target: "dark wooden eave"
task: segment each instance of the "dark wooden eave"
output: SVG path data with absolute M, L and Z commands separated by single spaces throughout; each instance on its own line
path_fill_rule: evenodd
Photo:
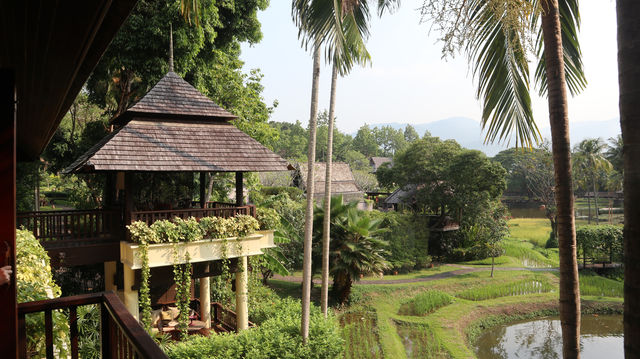
M 0 68 L 7 68 L 15 70 L 18 101 L 17 107 L 17 148 L 19 159 L 36 159 L 44 149 L 88 77 L 120 27 L 136 4 L 136 0 L 82 1 L 21 0 L 0 2 Z
M 143 118 L 136 118 L 103 139 L 67 168 L 64 172 L 129 171 L 174 172 L 252 172 L 285 171 L 293 169 L 289 163 L 237 128 L 227 121 L 173 121 Z

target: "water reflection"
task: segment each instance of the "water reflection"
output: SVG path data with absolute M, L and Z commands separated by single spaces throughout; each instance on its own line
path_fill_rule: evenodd
M 561 359 L 562 346 L 561 329 L 558 317 L 551 317 L 543 319 L 514 323 L 489 329 L 481 336 L 476 344 L 476 353 L 479 359 L 541 358 L 546 359 Z M 581 358 L 585 359 L 594 358 L 603 358 L 612 359 L 624 357 L 623 348 L 623 327 L 621 315 L 586 315 L 582 317 L 581 335 Z

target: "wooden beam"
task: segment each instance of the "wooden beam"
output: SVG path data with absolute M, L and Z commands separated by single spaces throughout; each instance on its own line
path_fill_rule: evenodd
M 238 206 L 242 206 L 244 201 L 244 197 L 243 178 L 243 172 L 236 172 L 236 205 Z
M 10 283 L 0 286 L 0 317 L 2 321 L 0 328 L 0 351 L 5 358 L 17 358 L 18 339 L 17 328 L 17 304 L 15 278 L 16 216 L 16 106 L 15 73 L 11 70 L 0 70 L 0 188 L 0 215 L 3 219 L 0 223 L 0 267 L 8 265 L 12 267 L 13 271 Z
M 206 194 L 206 172 L 200 172 L 199 183 L 200 181 L 200 207 L 205 209 L 207 198 L 205 198 Z

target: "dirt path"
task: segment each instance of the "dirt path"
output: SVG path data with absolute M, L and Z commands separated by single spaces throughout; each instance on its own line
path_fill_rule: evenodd
M 456 267 L 461 269 L 446 272 L 438 273 L 432 275 L 414 278 L 404 279 L 361 280 L 356 282 L 355 284 L 377 285 L 388 284 L 403 284 L 421 282 L 425 282 L 443 279 L 475 272 L 492 270 L 490 267 L 473 267 L 454 264 L 443 264 L 446 266 Z M 520 271 L 525 270 L 539 272 L 557 271 L 557 268 L 536 268 L 514 267 L 496 267 L 494 271 Z M 275 274 L 273 279 L 291 282 L 302 282 L 302 278 L 294 276 L 282 276 Z M 321 284 L 321 279 L 313 279 L 314 284 Z

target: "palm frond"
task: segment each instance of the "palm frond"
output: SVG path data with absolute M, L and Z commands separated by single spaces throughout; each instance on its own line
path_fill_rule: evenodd
M 513 133 L 515 136 L 515 145 L 524 145 L 531 147 L 540 140 L 541 135 L 533 118 L 529 88 L 529 70 L 522 38 L 519 33 L 505 22 L 505 15 L 498 12 L 482 0 L 474 0 L 470 7 L 470 19 L 477 28 L 476 35 L 467 47 L 470 63 L 474 63 L 473 74 L 478 82 L 477 96 L 483 101 L 482 126 L 486 133 L 485 142 L 508 141 Z
M 587 82 L 583 66 L 581 49 L 578 39 L 578 33 L 580 26 L 580 15 L 579 11 L 578 0 L 558 0 L 562 37 L 566 83 L 570 93 L 574 96 L 578 94 L 587 86 Z M 544 48 L 542 33 L 542 29 L 539 25 L 539 16 L 535 15 L 532 20 L 532 27 L 538 29 L 537 44 L 537 56 L 539 60 L 534 77 L 541 96 L 547 96 L 547 81 L 545 65 Z

